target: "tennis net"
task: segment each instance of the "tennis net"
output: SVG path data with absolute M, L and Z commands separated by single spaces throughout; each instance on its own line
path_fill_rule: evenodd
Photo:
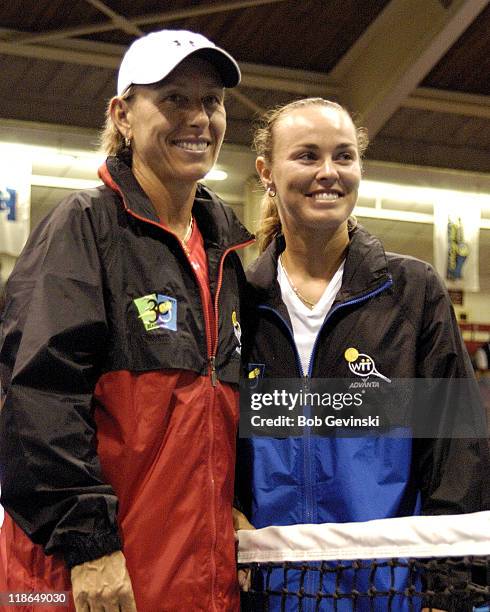
M 252 531 L 239 531 L 238 567 L 248 575 L 246 591 L 242 593 L 242 611 L 264 611 L 311 612 L 316 611 L 403 612 L 419 611 L 425 608 L 453 612 L 490 612 L 490 511 L 464 515 L 408 517 L 353 523 L 269 527 Z

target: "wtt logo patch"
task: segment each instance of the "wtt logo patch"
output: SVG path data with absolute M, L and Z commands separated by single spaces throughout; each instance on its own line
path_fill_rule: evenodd
M 151 331 L 157 329 L 168 329 L 173 331 L 177 331 L 177 299 L 161 294 L 150 294 L 134 300 L 139 316 L 143 323 L 146 331 Z
M 344 353 L 344 357 L 348 364 L 349 370 L 355 375 L 365 379 L 371 376 L 375 376 L 389 383 L 392 381 L 377 370 L 376 365 L 373 358 L 364 353 L 360 353 L 358 349 L 350 346 Z

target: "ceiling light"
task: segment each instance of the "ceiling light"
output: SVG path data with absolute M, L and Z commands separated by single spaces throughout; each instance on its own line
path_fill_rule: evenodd
M 28 158 L 33 165 L 58 167 L 63 166 L 69 166 L 87 172 L 93 172 L 95 176 L 98 169 L 105 159 L 105 156 L 101 152 L 63 148 L 62 150 L 52 147 L 12 143 L 0 142 L 0 151 L 10 155 L 14 154 Z
M 446 189 L 430 187 L 424 187 L 369 180 L 363 180 L 360 185 L 359 190 L 359 195 L 366 198 L 397 201 L 407 203 L 434 203 L 436 202 L 459 203 L 464 206 L 472 203 L 475 205 L 485 205 L 485 203 L 490 202 L 490 196 L 488 193 L 450 190 Z
M 212 170 L 208 172 L 205 176 L 203 180 L 208 181 L 223 181 L 227 179 L 228 175 L 225 171 L 216 169 L 212 169 Z
M 75 178 L 61 177 L 41 175 L 31 175 L 31 184 L 34 186 L 38 186 L 56 188 L 75 190 L 90 189 L 101 185 L 101 180 L 94 180 Z

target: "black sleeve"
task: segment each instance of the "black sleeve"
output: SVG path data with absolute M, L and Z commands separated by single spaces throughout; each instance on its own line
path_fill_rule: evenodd
M 490 466 L 486 431 L 475 432 L 475 438 L 459 438 L 419 439 L 414 441 L 414 461 L 418 480 L 422 494 L 422 510 L 424 514 L 458 514 L 490 509 L 488 492 L 490 488 L 489 473 Z M 418 377 L 427 378 L 437 378 L 468 379 L 468 385 L 476 384 L 470 360 L 460 334 L 449 297 L 441 281 L 432 268 L 428 266 L 427 271 L 423 328 L 418 339 Z M 458 404 L 458 409 L 466 410 L 467 406 Z
M 85 207 L 74 196 L 58 206 L 31 236 L 7 284 L 6 301 L 0 327 L 0 373 L 2 377 L 3 397 L 0 415 L 0 470 L 2 493 L 1 502 L 13 519 L 35 543 L 43 545 L 47 554 L 62 553 L 69 567 L 121 549 L 116 521 L 117 500 L 111 487 L 104 482 L 96 449 L 96 431 L 92 408 L 92 395 L 99 375 L 108 335 L 101 268 L 92 215 L 89 207 Z
M 485 437 L 486 430 L 481 432 L 475 432 L 476 438 L 414 439 L 414 464 L 422 496 L 422 513 L 428 515 L 468 513 L 490 509 L 489 494 L 490 487 L 489 474 L 490 465 L 488 443 Z M 428 266 L 427 272 L 423 326 L 418 342 L 418 376 L 424 378 L 451 379 L 468 379 L 468 385 L 475 384 L 472 366 L 461 336 L 450 300 L 444 285 L 432 268 Z M 438 591 L 455 587 L 466 578 L 466 573 L 454 570 L 450 578 L 445 571 L 435 572 L 427 577 L 428 581 L 427 588 Z M 455 603 L 455 596 L 438 595 L 423 604 L 427 606 L 444 610 L 454 609 L 455 604 L 461 612 L 470 612 L 474 606 L 461 602 Z M 468 406 L 462 402 L 456 409 L 467 410 Z

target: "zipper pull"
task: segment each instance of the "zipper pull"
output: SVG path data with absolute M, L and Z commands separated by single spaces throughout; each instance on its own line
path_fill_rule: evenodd
M 211 382 L 213 387 L 215 387 L 217 383 L 217 376 L 215 364 L 215 356 L 211 356 L 209 359 L 210 370 Z

